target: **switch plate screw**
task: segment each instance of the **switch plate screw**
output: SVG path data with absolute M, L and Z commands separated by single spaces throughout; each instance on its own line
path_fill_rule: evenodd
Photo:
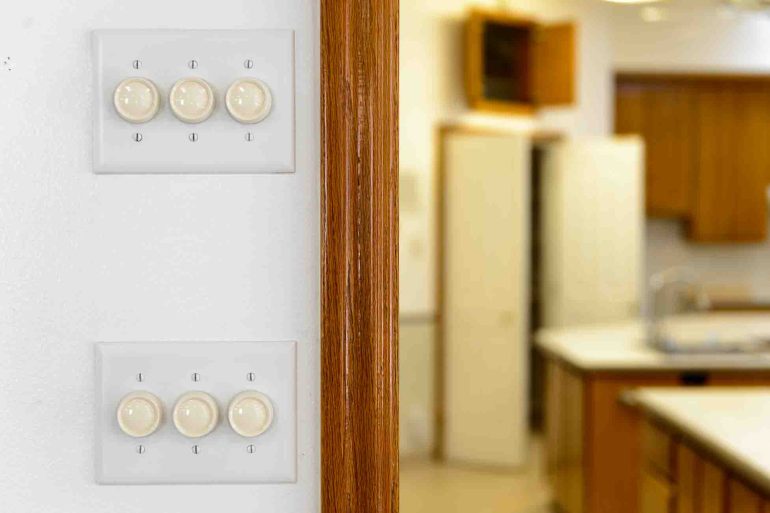
M 199 447 L 198 445 L 194 445 L 193 444 L 192 449 L 193 454 L 199 454 Z
M 188 139 L 192 142 L 196 142 L 198 139 L 198 134 L 193 132 L 194 133 L 189 134 Z
M 256 445 L 251 444 L 247 446 L 247 452 L 250 454 L 254 454 L 256 449 L 255 446 Z
M 132 64 L 133 69 L 137 70 L 140 69 L 141 65 L 141 61 L 137 59 L 133 61 Z
M 136 449 L 137 453 L 140 454 L 140 455 L 145 453 L 145 449 L 146 450 L 144 445 L 138 445 Z
M 198 61 L 194 59 L 193 59 L 188 62 L 188 67 L 191 69 L 197 69 L 198 67 Z
M 245 140 L 250 142 L 253 141 L 254 138 L 252 133 L 250 132 L 248 132 L 245 136 Z
M 255 373 L 253 372 L 249 372 L 247 375 L 247 379 L 250 383 L 251 382 L 255 381 Z
M 144 380 L 144 376 L 141 372 L 137 374 L 136 377 L 137 382 L 143 382 Z
M 132 137 L 135 142 L 141 142 L 143 139 L 143 137 L 141 133 L 134 133 Z
M 191 375 L 192 381 L 196 382 L 200 381 L 200 374 L 196 372 Z
M 247 69 L 252 69 L 254 65 L 254 63 L 252 59 L 248 59 L 244 61 L 244 67 Z

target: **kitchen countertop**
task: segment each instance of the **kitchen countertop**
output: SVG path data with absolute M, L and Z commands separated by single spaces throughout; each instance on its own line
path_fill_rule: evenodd
M 770 353 L 667 354 L 650 348 L 645 342 L 645 331 L 641 320 L 611 325 L 549 329 L 539 330 L 536 335 L 536 346 L 548 355 L 583 371 L 688 371 L 728 370 L 732 371 L 751 370 L 770 370 Z M 737 316 L 731 316 L 729 320 L 734 321 Z
M 642 388 L 627 394 L 627 398 L 639 409 L 701 447 L 720 464 L 770 495 L 770 442 L 767 435 L 770 424 L 770 388 L 720 388 L 698 389 L 666 388 L 646 389 Z

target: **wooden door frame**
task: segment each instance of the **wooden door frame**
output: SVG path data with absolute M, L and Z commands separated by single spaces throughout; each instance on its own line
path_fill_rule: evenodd
M 398 163 L 398 0 L 321 0 L 321 217 L 321 506 L 323 513 L 396 513 L 398 509 Z

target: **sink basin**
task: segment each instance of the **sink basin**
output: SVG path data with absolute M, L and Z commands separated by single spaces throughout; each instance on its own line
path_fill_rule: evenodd
M 724 314 L 693 314 L 673 316 L 661 320 L 657 325 L 655 347 L 665 353 L 680 354 L 714 354 L 737 353 L 754 353 L 770 351 L 770 314 L 744 313 L 746 314 L 726 313 Z

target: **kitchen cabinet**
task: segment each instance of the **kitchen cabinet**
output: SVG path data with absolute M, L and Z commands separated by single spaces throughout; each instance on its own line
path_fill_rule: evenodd
M 767 204 L 766 189 L 769 183 L 770 155 L 768 141 L 770 137 L 770 87 L 749 83 L 736 88 L 733 84 L 716 82 L 699 85 L 695 94 L 698 116 L 698 121 L 692 136 L 697 137 L 697 179 L 693 183 L 693 195 L 692 210 L 689 219 L 689 233 L 692 240 L 705 242 L 750 242 L 764 240 L 767 234 Z
M 640 134 L 646 142 L 646 208 L 648 216 L 680 218 L 686 222 L 689 238 L 697 242 L 712 243 L 761 241 L 767 236 L 767 206 L 766 189 L 770 181 L 770 149 L 766 142 L 770 136 L 770 78 L 761 76 L 619 74 L 616 78 L 615 129 L 618 134 Z
M 648 417 L 644 421 L 643 430 L 652 430 L 662 432 L 670 441 L 667 445 L 670 451 L 670 456 L 675 466 L 675 472 L 666 476 L 658 472 L 656 466 L 659 454 L 645 446 L 639 473 L 640 489 L 639 500 L 639 513 L 765 513 L 770 495 L 760 490 L 720 462 L 720 457 L 701 447 L 676 431 L 670 431 L 658 423 L 657 419 Z
M 696 125 L 695 102 L 687 84 L 667 83 L 648 85 L 634 82 L 618 81 L 616 95 L 616 134 L 641 134 L 645 141 L 645 198 L 647 214 L 652 217 L 683 217 L 689 215 L 691 208 L 693 178 L 697 170 L 695 144 L 691 134 Z
M 635 371 L 578 367 L 552 353 L 546 360 L 546 462 L 556 505 L 563 513 L 657 513 L 661 511 L 677 511 L 677 507 L 688 508 L 695 512 L 728 513 L 711 509 L 698 509 L 705 500 L 712 501 L 714 495 L 719 493 L 719 478 L 713 471 L 706 475 L 699 460 L 685 453 L 682 465 L 688 461 L 697 466 L 697 471 L 678 466 L 675 445 L 665 436 L 647 432 L 637 411 L 622 402 L 621 397 L 627 391 L 641 387 L 678 387 L 700 382 L 702 386 L 770 386 L 770 369 L 737 370 L 717 369 L 706 371 L 640 368 Z M 686 485 L 693 493 L 688 497 L 677 497 L 664 491 L 664 484 L 671 481 L 680 472 L 692 475 Z M 705 478 L 715 485 L 705 492 L 699 484 Z M 651 475 L 640 479 L 640 467 Z
M 639 317 L 643 286 L 644 220 L 644 147 L 639 137 L 592 138 L 587 137 L 554 142 L 544 145 L 539 171 L 540 187 L 540 254 L 541 284 L 540 297 L 542 326 L 549 327 L 614 322 Z
M 527 455 L 527 394 L 529 298 L 530 187 L 531 135 L 523 133 L 506 133 L 459 127 L 446 127 L 441 134 L 440 281 L 439 300 L 440 304 L 439 335 L 441 339 L 438 374 L 442 417 L 438 424 L 442 455 L 451 461 L 516 468 L 525 464 Z
M 465 80 L 467 100 L 473 109 L 524 114 L 533 112 L 536 108 L 553 105 L 566 105 L 574 103 L 575 77 L 575 26 L 571 23 L 543 24 L 532 18 L 496 10 L 473 9 L 468 18 L 465 30 Z

